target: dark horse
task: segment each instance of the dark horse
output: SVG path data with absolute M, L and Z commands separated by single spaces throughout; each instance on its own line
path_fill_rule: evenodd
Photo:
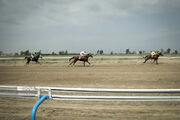
M 89 63 L 90 66 L 90 62 L 88 60 L 89 57 L 92 57 L 93 58 L 92 54 L 88 54 L 85 56 L 74 56 L 68 60 L 71 61 L 73 58 L 73 61 L 69 64 L 70 66 L 73 62 L 73 66 L 77 61 L 83 61 L 84 63 L 84 68 L 85 66 L 85 62 Z
M 25 57 L 26 61 L 27 60 L 26 64 L 29 64 L 30 61 L 33 61 L 39 64 L 41 63 L 37 60 L 40 58 L 42 58 L 41 54 L 39 54 L 33 58 L 31 57 Z
M 151 54 L 150 54 L 146 56 L 145 55 L 145 60 L 144 62 L 145 64 L 147 60 L 151 59 L 152 60 L 153 59 L 154 60 L 153 63 L 156 61 L 156 64 L 158 64 L 158 58 L 159 56 L 163 56 L 164 55 L 160 52 L 161 53 L 158 53 L 152 57 Z

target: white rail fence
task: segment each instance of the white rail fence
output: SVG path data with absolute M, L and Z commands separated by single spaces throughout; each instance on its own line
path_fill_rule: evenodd
M 40 98 L 40 96 L 45 94 L 49 96 L 50 100 L 86 100 L 93 101 L 91 100 L 100 101 L 146 101 L 180 101 L 180 97 L 179 92 L 180 94 L 180 89 L 105 89 L 85 88 L 69 88 L 49 87 L 45 87 L 27 86 L 0 86 L 0 97 L 16 97 L 35 98 Z M 81 93 L 109 93 L 124 94 L 122 93 L 128 94 L 132 94 L 130 93 L 137 94 L 144 94 L 140 96 L 133 95 L 129 96 L 125 95 L 117 96 L 94 96 L 90 95 L 90 97 L 88 94 L 79 96 L 80 95 L 65 95 L 64 94 L 69 93 L 74 93 L 72 92 Z M 62 93 L 55 94 L 53 94 L 58 92 L 63 92 L 63 93 L 63 95 L 58 95 Z M 159 96 L 159 94 L 163 94 L 163 96 Z
M 0 86 L 0 97 L 16 97 L 35 98 L 39 98 L 39 100 L 34 106 L 31 113 L 31 120 L 35 120 L 36 116 L 36 112 L 39 106 L 43 101 L 47 99 L 48 100 L 85 100 L 92 101 L 90 100 L 101 101 L 180 101 L 180 95 L 179 97 L 180 89 L 105 89 L 85 88 L 66 88 L 50 87 L 46 87 L 26 86 Z M 86 95 L 78 96 L 80 95 L 66 95 L 52 94 L 53 92 L 58 93 L 56 92 L 61 92 L 66 93 L 66 94 L 70 92 L 72 94 L 72 92 L 83 93 L 109 93 L 124 94 L 122 93 L 129 94 L 134 94 L 138 93 L 139 94 L 144 94 L 141 96 L 106 96 L 91 96 L 87 94 Z M 158 94 L 168 94 L 164 96 L 159 96 Z M 149 94 L 148 96 L 142 96 L 145 94 Z M 153 97 L 151 94 L 156 94 L 156 96 L 153 95 Z M 178 97 L 177 95 L 178 93 Z

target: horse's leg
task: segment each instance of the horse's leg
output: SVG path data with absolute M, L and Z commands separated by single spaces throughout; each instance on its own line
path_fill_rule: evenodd
M 90 65 L 91 65 L 89 61 L 85 61 Z
M 153 58 L 151 58 L 151 63 L 154 63 L 155 61 L 155 59 Z
M 146 63 L 147 60 L 151 59 L 151 57 L 147 56 L 145 59 L 144 63 Z
M 83 64 L 84 64 L 84 68 L 85 66 L 85 60 Z
M 28 58 L 26 64 L 29 64 L 30 60 Z
M 74 64 L 73 65 L 74 67 L 75 63 L 79 60 L 75 59 L 68 65 Z
M 74 60 L 73 63 L 73 67 L 77 61 L 78 60 Z
M 145 59 L 144 63 L 146 63 L 147 59 Z
M 151 57 L 151 62 L 152 64 L 153 60 Z
M 70 66 L 74 61 L 74 60 L 69 64 Z
M 158 64 L 158 60 L 156 58 L 156 64 Z
M 73 62 L 73 66 L 75 64 L 77 60 L 74 58 L 73 57 L 73 61 L 69 64 L 70 66 Z
M 69 64 L 70 66 L 73 62 L 73 61 Z
M 41 64 L 38 60 L 37 63 L 41 65 Z

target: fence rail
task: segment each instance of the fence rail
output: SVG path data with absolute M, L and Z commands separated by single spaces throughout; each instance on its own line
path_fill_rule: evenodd
M 0 97 L 18 97 L 31 98 L 38 97 L 37 94 L 29 93 L 12 93 L 4 92 L 0 92 Z
M 180 93 L 180 89 L 104 89 L 86 88 L 71 88 L 53 87 L 47 87 L 29 86 L 0 86 L 0 96 L 5 97 L 30 97 L 28 98 L 39 97 L 41 94 L 41 92 L 48 92 L 50 99 L 55 100 L 96 100 L 109 101 L 107 100 L 116 101 L 180 101 L 180 96 L 175 96 L 172 94 L 176 93 Z M 150 93 L 154 94 L 155 93 L 161 93 L 165 94 L 168 93 L 172 95 L 170 96 L 156 96 L 158 95 L 152 96 L 109 96 L 83 96 L 61 95 L 52 94 L 52 92 L 69 92 L 88 93 L 120 93 L 118 94 L 125 93 L 143 93 L 147 95 L 149 95 L 145 93 Z M 15 93 L 10 91 L 18 91 Z
M 180 93 L 180 89 L 105 89 L 97 88 L 99 89 L 95 88 L 71 88 L 55 87 L 47 87 L 31 86 L 0 86 L 0 90 L 9 90 L 26 91 L 39 91 L 37 90 L 43 91 L 47 91 L 52 90 L 50 91 L 66 92 L 101 92 L 118 93 Z
M 180 96 L 67 96 L 53 95 L 52 98 L 54 100 L 81 100 L 96 101 L 180 101 Z
M 39 98 L 39 100 L 34 106 L 31 113 L 31 120 L 35 120 L 36 112 L 39 106 L 43 101 L 47 99 L 47 100 L 51 99 L 52 100 L 79 100 L 98 101 L 180 101 L 180 96 L 174 95 L 173 96 L 174 93 L 178 94 L 180 93 L 180 89 L 105 89 L 85 88 L 68 88 L 50 87 L 46 87 L 28 86 L 0 86 L 0 97 L 16 97 L 35 98 Z M 56 95 L 51 93 L 54 92 L 67 92 L 94 93 L 120 93 L 118 94 L 124 93 L 128 94 L 133 93 L 142 93 L 143 95 L 145 94 L 152 93 L 148 96 L 90 96 L 86 95 L 82 96 L 74 95 Z M 171 94 L 171 96 L 158 96 L 157 93 L 161 93 L 166 94 L 168 93 L 168 95 Z M 43 93 L 46 92 L 48 93 L 45 95 L 40 94 Z M 156 95 L 157 96 L 152 95 L 154 96 L 150 95 L 155 93 Z

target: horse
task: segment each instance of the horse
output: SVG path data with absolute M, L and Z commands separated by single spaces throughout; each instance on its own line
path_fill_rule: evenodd
M 164 55 L 160 52 L 161 53 L 158 53 L 152 57 L 151 54 L 148 55 L 144 57 L 145 59 L 144 63 L 146 63 L 147 60 L 151 59 L 152 60 L 153 59 L 154 60 L 153 63 L 156 61 L 156 64 L 158 64 L 158 58 L 159 56 L 163 56 Z
M 73 67 L 74 65 L 77 61 L 83 61 L 84 63 L 84 68 L 85 66 L 85 62 L 89 63 L 90 66 L 90 62 L 88 60 L 89 57 L 93 58 L 92 54 L 88 54 L 84 56 L 73 56 L 73 57 L 69 59 L 69 63 L 73 58 L 73 61 L 69 64 L 70 66 L 73 62 Z
M 26 61 L 27 60 L 26 64 L 29 64 L 31 60 L 32 61 L 33 61 L 39 64 L 41 63 L 37 60 L 40 58 L 42 58 L 41 54 L 39 53 L 38 55 L 33 58 L 31 57 L 25 57 Z

